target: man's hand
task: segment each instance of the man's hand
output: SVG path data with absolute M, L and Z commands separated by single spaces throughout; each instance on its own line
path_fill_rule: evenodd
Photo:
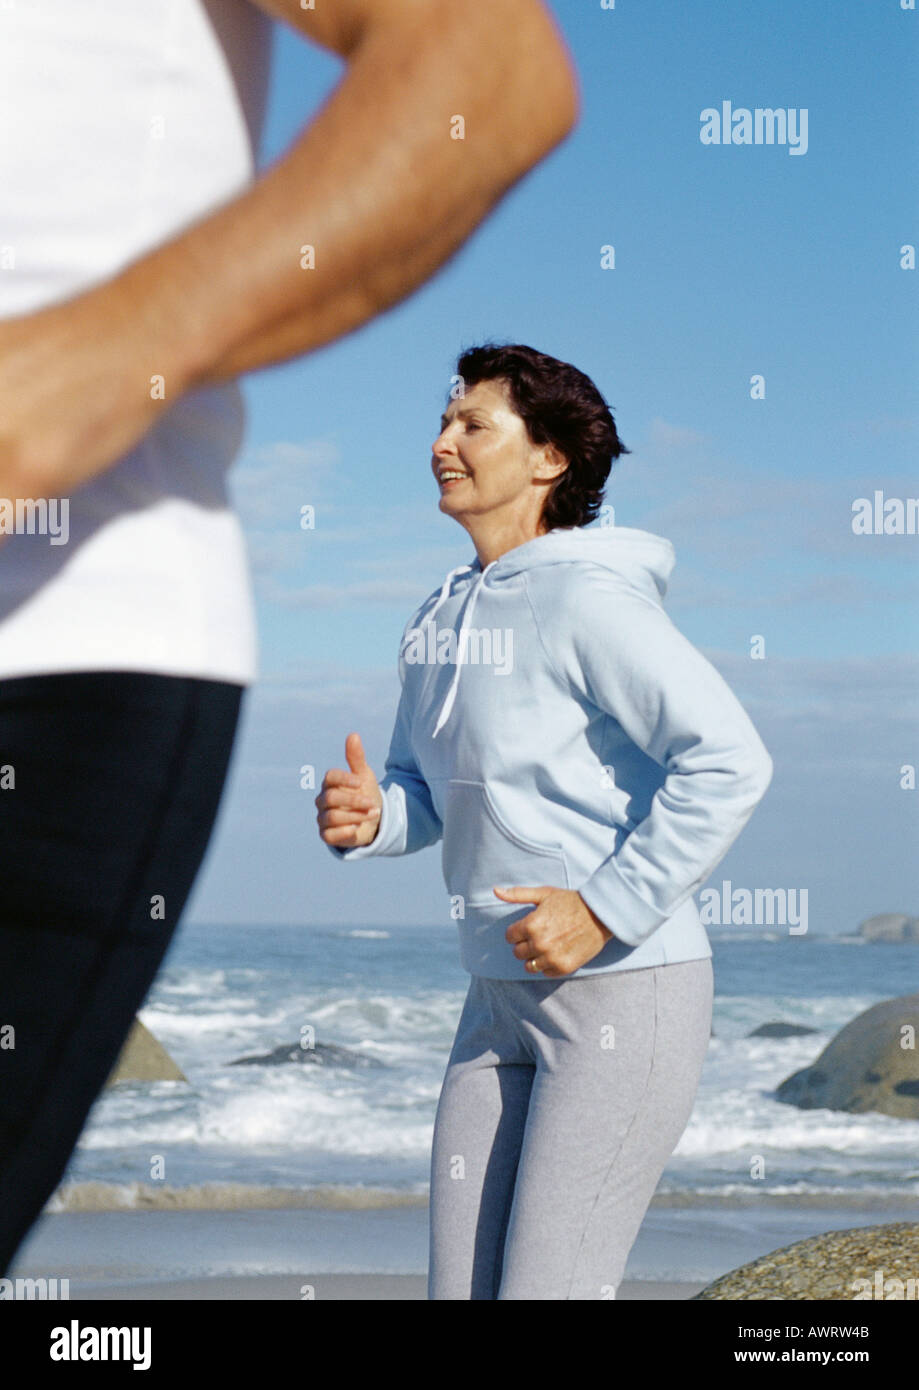
M 493 891 L 502 901 L 537 904 L 535 911 L 513 923 L 506 931 L 506 940 L 514 946 L 514 954 L 520 961 L 535 958 L 535 968 L 527 967 L 530 973 L 548 978 L 556 978 L 571 973 L 597 955 L 613 934 L 587 905 L 576 891 L 543 886 L 533 887 L 514 886 L 507 888 L 494 887 Z
M 177 359 L 165 332 L 158 332 L 139 306 L 128 306 L 110 286 L 25 315 L 0 320 L 0 499 L 63 497 L 129 450 L 146 434 L 173 399 L 181 395 L 189 382 L 174 369 L 156 386 L 164 365 Z

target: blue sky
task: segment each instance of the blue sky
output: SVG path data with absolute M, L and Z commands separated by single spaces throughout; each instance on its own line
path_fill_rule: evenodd
M 563 0 L 553 6 L 580 73 L 584 113 L 575 134 L 512 192 L 447 268 L 403 306 L 319 353 L 245 377 L 248 430 L 232 483 L 247 535 L 259 614 L 262 679 L 250 693 L 218 827 L 188 914 L 203 921 L 444 924 L 438 849 L 402 860 L 343 866 L 318 841 L 312 791 L 300 790 L 300 768 L 344 765 L 344 735 L 356 728 L 381 776 L 398 692 L 396 653 L 405 619 L 449 569 L 474 557 L 467 533 L 439 513 L 429 451 L 459 350 L 490 338 L 528 343 L 586 370 L 606 396 L 631 454 L 615 464 L 607 491 L 617 522 L 668 536 L 678 556 L 667 605 L 672 618 L 721 671 L 751 714 L 776 763 L 771 791 L 710 883 L 808 889 L 811 930 L 846 931 L 875 911 L 919 912 L 919 792 L 900 789 L 900 767 L 919 764 L 916 535 L 853 535 L 854 498 L 919 496 L 914 459 L 919 422 L 917 272 L 900 268 L 900 246 L 919 242 L 915 92 L 919 70 L 916 14 L 891 0 L 748 4 L 748 0 L 619 0 L 614 9 Z M 343 64 L 278 28 L 262 166 L 282 152 L 338 79 Z M 701 111 L 726 101 L 736 107 L 807 108 L 809 147 L 701 144 Z M 315 507 L 315 530 L 299 529 L 301 506 Z M 602 246 L 615 246 L 616 269 L 601 269 Z M 765 399 L 750 399 L 753 375 L 765 377 Z M 764 638 L 765 660 L 750 659 L 751 638 Z

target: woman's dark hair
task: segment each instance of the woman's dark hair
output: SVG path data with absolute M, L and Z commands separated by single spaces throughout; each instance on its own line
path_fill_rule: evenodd
M 520 344 L 501 345 L 490 343 L 464 350 L 456 365 L 465 389 L 485 380 L 504 380 L 513 410 L 522 418 L 533 445 L 553 444 L 568 461 L 568 467 L 555 482 L 544 503 L 542 521 L 547 528 L 583 526 L 597 517 L 612 461 L 631 451 L 621 443 L 610 408 L 590 378 L 572 365 Z

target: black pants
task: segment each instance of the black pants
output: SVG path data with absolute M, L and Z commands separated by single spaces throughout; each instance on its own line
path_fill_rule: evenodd
M 60 1180 L 92 1104 L 108 1076 L 167 949 L 203 857 L 218 808 L 239 715 L 243 687 L 230 683 L 127 672 L 90 672 L 0 680 L 0 1273 L 5 1271 L 21 1241 Z

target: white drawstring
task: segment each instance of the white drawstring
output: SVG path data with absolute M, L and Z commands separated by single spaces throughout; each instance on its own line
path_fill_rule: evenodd
M 425 623 L 434 621 L 438 610 L 447 597 L 453 579 L 457 575 L 474 569 L 476 561 L 470 564 L 459 566 L 450 571 L 446 577 L 435 605 L 425 619 Z
M 458 640 L 454 676 L 441 708 L 438 720 L 432 735 L 434 739 L 449 717 L 455 701 L 465 649 L 465 634 L 474 612 L 478 596 L 486 574 L 496 561 L 492 561 L 481 572 L 471 589 L 463 608 Z M 445 596 L 446 584 L 438 601 L 429 617 L 433 617 Z M 446 582 L 448 584 L 457 571 L 452 571 Z M 473 565 L 462 567 L 466 570 L 474 569 Z

